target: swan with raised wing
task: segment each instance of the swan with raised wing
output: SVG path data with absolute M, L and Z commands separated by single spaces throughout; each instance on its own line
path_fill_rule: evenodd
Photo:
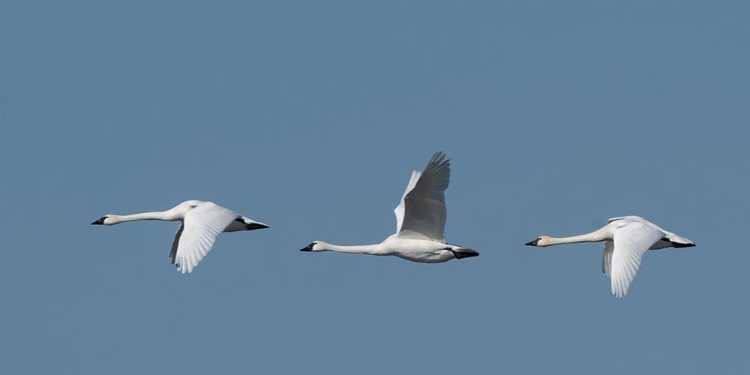
M 444 192 L 449 185 L 450 175 L 450 160 L 441 152 L 436 152 L 422 172 L 413 171 L 400 203 L 394 211 L 397 219 L 397 232 L 378 244 L 354 246 L 343 246 L 330 244 L 322 241 L 314 241 L 300 251 L 309 252 L 332 251 L 337 252 L 385 256 L 389 255 L 420 263 L 439 263 L 451 260 L 477 256 L 480 254 L 474 250 L 445 242 L 443 235 L 447 216 Z
M 619 298 L 625 296 L 640 266 L 643 256 L 647 250 L 656 250 L 673 247 L 678 248 L 692 247 L 696 244 L 688 239 L 667 231 L 652 223 L 638 216 L 625 216 L 610 219 L 608 224 L 596 231 L 582 235 L 560 238 L 542 236 L 524 245 L 543 247 L 561 244 L 589 242 L 604 242 L 604 248 L 602 262 L 602 272 L 611 279 L 611 288 L 613 295 Z
M 175 235 L 170 253 L 171 263 L 176 265 L 178 271 L 189 274 L 207 254 L 211 249 L 219 233 L 223 232 L 246 231 L 268 228 L 266 224 L 251 219 L 211 202 L 195 200 L 188 200 L 167 211 L 141 213 L 129 215 L 122 215 L 108 214 L 90 224 L 95 225 L 112 225 L 132 221 L 147 220 L 180 221 L 181 223 Z

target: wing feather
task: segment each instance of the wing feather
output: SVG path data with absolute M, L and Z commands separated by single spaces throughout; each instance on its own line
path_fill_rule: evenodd
M 397 228 L 396 233 L 400 232 L 402 226 L 405 210 L 405 199 L 407 195 L 416 185 L 421 175 L 421 171 L 413 171 L 406 189 L 403 194 L 402 198 L 399 205 L 394 209 L 397 221 Z
M 614 241 L 604 241 L 604 248 L 602 262 L 602 271 L 607 277 L 611 277 L 611 267 L 612 257 L 614 249 Z
M 650 247 L 664 236 L 663 232 L 651 226 L 639 221 L 632 221 L 627 224 L 619 228 L 615 231 L 613 243 L 614 247 L 611 258 L 611 281 L 612 293 L 617 297 L 624 297 L 626 294 L 640 266 L 644 254 Z M 605 259 L 606 257 L 606 242 L 605 244 Z
M 173 245 L 173 252 L 176 242 L 177 246 L 173 259 L 179 272 L 190 273 L 207 254 L 211 249 L 218 235 L 241 215 L 235 212 L 210 202 L 203 202 L 186 214 L 182 224 L 178 230 Z
M 176 255 L 179 242 L 181 236 L 184 229 L 184 225 L 183 222 L 180 222 L 180 225 L 175 235 L 172 246 L 170 252 L 171 264 L 175 264 Z
M 399 236 L 444 241 L 444 231 L 447 214 L 444 193 L 450 183 L 450 160 L 441 152 L 436 152 L 430 160 L 422 173 L 413 173 L 407 191 L 402 199 L 402 203 L 396 209 Z M 403 218 L 399 221 L 399 211 L 403 204 Z M 413 187 L 409 189 L 413 182 Z

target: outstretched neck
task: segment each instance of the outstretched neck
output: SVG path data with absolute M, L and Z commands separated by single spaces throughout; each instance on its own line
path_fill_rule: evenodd
M 550 237 L 546 240 L 546 245 L 566 244 L 573 243 L 598 242 L 607 240 L 612 239 L 610 231 L 605 227 L 596 231 L 586 234 L 560 238 Z
M 169 221 L 180 220 L 172 214 L 168 210 L 163 212 L 150 212 L 140 213 L 128 215 L 109 215 L 113 220 L 113 224 L 132 221 L 147 220 L 158 220 Z
M 346 253 L 364 254 L 373 255 L 388 255 L 381 244 L 365 245 L 360 245 L 344 246 L 340 245 L 326 244 L 324 251 L 332 251 Z

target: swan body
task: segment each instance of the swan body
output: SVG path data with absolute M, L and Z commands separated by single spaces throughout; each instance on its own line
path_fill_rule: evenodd
M 440 263 L 455 259 L 460 259 L 480 255 L 476 251 L 456 245 L 446 243 L 443 235 L 447 214 L 444 193 L 449 184 L 450 174 L 450 160 L 441 152 L 437 152 L 431 159 L 423 172 L 413 171 L 400 203 L 394 211 L 397 221 L 397 231 L 381 243 L 369 245 L 345 246 L 331 244 L 321 241 L 315 241 L 300 250 L 306 252 L 335 251 L 337 252 L 386 256 L 395 256 L 410 261 L 424 263 Z
M 593 232 L 583 235 L 560 238 L 542 236 L 524 245 L 543 247 L 560 244 L 590 242 L 604 242 L 604 248 L 602 260 L 602 272 L 611 279 L 612 294 L 619 298 L 625 296 L 640 266 L 643 256 L 647 250 L 658 250 L 672 247 L 677 248 L 691 247 L 696 246 L 694 242 L 686 238 L 665 230 L 658 226 L 638 216 L 625 216 L 609 219 L 608 224 Z
M 171 263 L 176 265 L 178 271 L 189 274 L 207 254 L 211 249 L 219 233 L 224 232 L 246 231 L 267 228 L 266 224 L 251 219 L 211 202 L 195 200 L 188 200 L 166 211 L 140 213 L 129 215 L 122 215 L 108 214 L 93 222 L 92 225 L 114 225 L 125 222 L 144 220 L 181 221 L 175 236 L 170 253 Z

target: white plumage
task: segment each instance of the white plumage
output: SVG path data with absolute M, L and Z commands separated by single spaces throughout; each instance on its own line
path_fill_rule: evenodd
M 530 246 L 536 246 L 543 247 L 568 243 L 595 242 L 604 242 L 604 247 L 602 259 L 602 272 L 611 279 L 612 294 L 618 297 L 624 297 L 627 293 L 629 288 L 639 269 L 643 256 L 647 250 L 657 250 L 672 247 L 679 248 L 696 246 L 693 241 L 665 230 L 654 224 L 638 216 L 625 216 L 610 219 L 608 224 L 596 231 L 583 235 L 560 238 L 541 236 L 525 245 Z
M 444 230 L 447 216 L 444 193 L 450 183 L 450 162 L 442 152 L 437 152 L 429 161 L 423 172 L 416 171 L 412 172 L 409 182 L 400 202 L 394 211 L 397 223 L 397 231 L 380 244 L 353 246 L 339 246 L 317 240 L 301 250 L 310 252 L 327 251 L 376 255 L 391 255 L 415 262 L 436 263 L 478 255 L 477 251 L 444 242 Z
M 255 221 L 214 203 L 195 200 L 189 200 L 167 211 L 142 213 L 130 215 L 120 215 L 108 214 L 91 224 L 96 225 L 113 225 L 128 221 L 147 220 L 180 221 L 181 223 L 175 235 L 170 253 L 171 262 L 176 265 L 178 271 L 189 274 L 207 254 L 211 249 L 219 233 L 269 228 L 266 224 Z

